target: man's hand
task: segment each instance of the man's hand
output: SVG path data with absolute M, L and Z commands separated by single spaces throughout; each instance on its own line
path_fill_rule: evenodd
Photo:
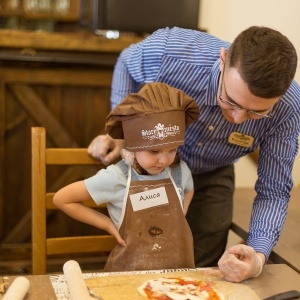
M 240 244 L 231 247 L 227 250 L 225 252 L 221 258 L 218 263 L 220 271 L 221 271 L 225 279 L 226 280 L 234 282 L 240 282 L 248 278 L 253 277 L 257 277 L 261 273 L 265 260 L 264 255 L 260 253 L 256 253 L 252 247 L 245 245 Z
M 92 141 L 88 147 L 88 154 L 95 158 L 100 160 L 106 165 L 110 164 L 117 159 L 120 155 L 120 151 L 123 147 L 124 146 L 124 142 L 123 140 L 113 139 L 108 135 L 100 135 L 95 138 Z

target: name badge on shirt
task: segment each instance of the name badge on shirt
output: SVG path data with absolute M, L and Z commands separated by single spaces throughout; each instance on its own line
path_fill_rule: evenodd
M 244 147 L 251 147 L 254 141 L 254 137 L 240 133 L 236 132 L 232 132 L 229 137 L 228 141 L 229 143 Z
M 161 187 L 159 188 L 153 189 L 131 195 L 129 196 L 132 204 L 133 210 L 136 211 L 142 210 L 148 208 L 166 204 L 170 203 L 168 201 L 166 192 L 165 187 Z

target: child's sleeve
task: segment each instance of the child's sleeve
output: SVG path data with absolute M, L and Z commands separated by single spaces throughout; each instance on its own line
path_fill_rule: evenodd
M 105 203 L 111 203 L 118 200 L 120 196 L 119 194 L 124 190 L 124 186 L 126 186 L 126 179 L 120 168 L 114 165 L 110 165 L 106 169 L 102 169 L 93 176 L 84 180 L 85 185 L 91 197 L 95 202 L 98 205 Z
M 181 161 L 182 179 L 182 184 L 184 192 L 184 193 L 188 192 L 194 189 L 194 185 L 191 171 L 190 170 L 186 163 L 183 161 Z

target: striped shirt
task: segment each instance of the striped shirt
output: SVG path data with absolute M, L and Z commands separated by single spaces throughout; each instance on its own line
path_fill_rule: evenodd
M 130 46 L 122 52 L 116 64 L 113 79 L 111 101 L 113 109 L 128 93 L 139 91 L 141 85 L 148 82 L 163 82 L 182 90 L 197 101 L 200 108 L 200 116 L 197 122 L 187 127 L 185 145 L 178 149 L 179 155 L 189 166 L 193 174 L 198 174 L 231 164 L 259 147 L 258 174 L 258 179 L 255 185 L 257 195 L 254 201 L 248 243 L 258 252 L 262 252 L 268 258 L 280 235 L 286 216 L 291 189 L 293 185 L 292 172 L 293 163 L 298 150 L 298 137 L 300 129 L 300 87 L 294 80 L 287 92 L 272 109 L 273 119 L 247 120 L 241 124 L 232 124 L 225 119 L 217 102 L 217 97 L 220 68 L 220 50 L 222 46 L 227 50 L 230 44 L 206 33 L 191 30 L 176 28 L 167 28 L 159 30 L 141 42 Z

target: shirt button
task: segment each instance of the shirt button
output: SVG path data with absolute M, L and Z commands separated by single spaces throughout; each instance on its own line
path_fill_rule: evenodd
M 211 131 L 215 130 L 214 129 L 214 126 L 211 125 L 207 128 Z
M 203 144 L 202 142 L 198 142 L 197 144 L 200 148 Z

